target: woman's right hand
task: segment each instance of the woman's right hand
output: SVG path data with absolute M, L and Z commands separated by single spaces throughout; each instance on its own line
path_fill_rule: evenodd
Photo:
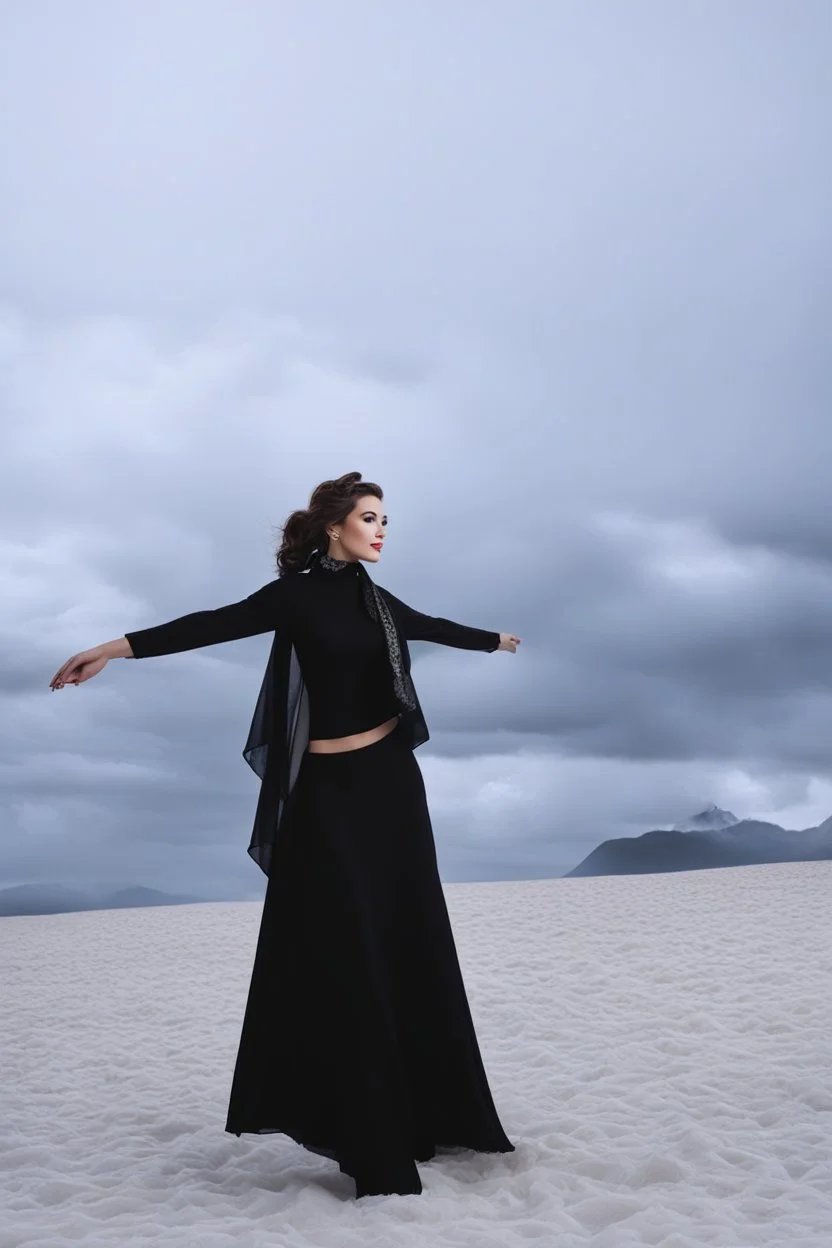
M 96 646 L 73 656 L 65 662 L 52 679 L 49 686 L 53 691 L 61 688 L 66 684 L 78 685 L 100 672 L 107 664 L 110 657 L 103 646 Z

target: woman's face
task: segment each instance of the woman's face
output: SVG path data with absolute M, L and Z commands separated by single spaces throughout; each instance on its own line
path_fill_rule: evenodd
M 339 534 L 339 541 L 330 541 L 328 553 L 331 557 L 356 561 L 360 559 L 375 563 L 379 561 L 384 540 L 387 521 L 383 502 L 373 494 L 357 498 L 353 509 L 342 523 L 329 526 L 329 532 Z

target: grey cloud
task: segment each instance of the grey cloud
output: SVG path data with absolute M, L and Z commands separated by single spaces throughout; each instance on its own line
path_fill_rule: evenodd
M 826 3 L 731 5 L 653 2 L 525 5 L 431 1 L 415 6 L 328 3 L 119 7 L 82 1 L 11 10 L 0 19 L 0 261 L 7 307 L 0 318 L 2 681 L 0 883 L 55 876 L 208 891 L 219 881 L 249 896 L 260 886 L 243 854 L 256 790 L 239 754 L 268 648 L 264 638 L 150 664 L 114 664 L 91 686 L 50 696 L 47 680 L 69 653 L 148 623 L 240 598 L 272 576 L 276 527 L 320 479 L 356 468 L 385 487 L 391 540 L 376 578 L 419 609 L 523 636 L 519 655 L 462 655 L 414 646 L 416 672 L 433 734 L 424 766 L 448 761 L 461 800 L 437 801 L 437 834 L 446 862 L 460 872 L 567 869 L 600 839 L 676 819 L 707 801 L 778 820 L 828 800 L 830 531 L 827 521 L 829 259 L 830 42 L 832 13 Z M 488 784 L 525 758 L 525 801 Z

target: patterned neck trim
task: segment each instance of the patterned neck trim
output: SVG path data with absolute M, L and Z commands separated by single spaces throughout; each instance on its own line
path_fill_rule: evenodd
M 330 572 L 336 572 L 351 568 L 356 572 L 358 567 L 358 561 L 333 559 L 325 552 L 319 556 L 318 563 L 319 567 Z

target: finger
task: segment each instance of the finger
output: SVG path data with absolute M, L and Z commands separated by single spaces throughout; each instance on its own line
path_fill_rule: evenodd
M 52 685 L 54 686 L 59 683 L 66 683 L 74 668 L 78 656 L 74 656 L 61 667 L 53 678 Z

